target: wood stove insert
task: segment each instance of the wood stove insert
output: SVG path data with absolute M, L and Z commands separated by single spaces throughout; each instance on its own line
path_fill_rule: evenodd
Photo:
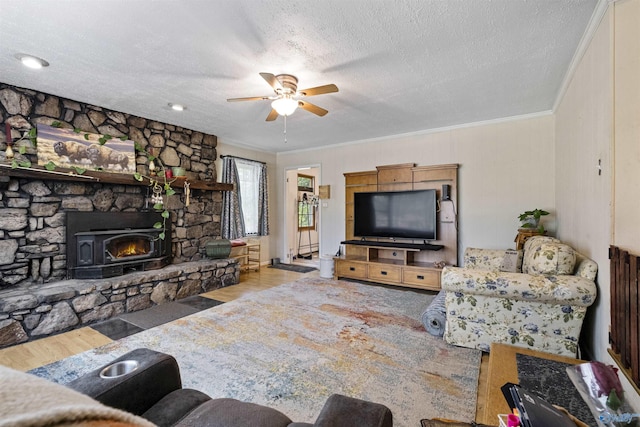
M 159 236 L 163 229 L 154 228 L 154 224 L 163 220 L 159 212 L 147 211 L 143 212 L 67 212 L 67 222 L 66 231 L 68 278 L 90 279 L 114 277 L 135 271 L 141 271 L 161 268 L 169 264 L 171 258 L 170 221 L 167 221 L 166 237 L 163 241 Z

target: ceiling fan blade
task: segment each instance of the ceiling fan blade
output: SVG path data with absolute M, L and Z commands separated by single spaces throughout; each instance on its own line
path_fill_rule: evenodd
M 298 106 L 303 109 L 319 116 L 323 116 L 327 114 L 328 110 L 322 108 L 308 102 L 302 101 L 298 101 Z
M 259 73 L 270 86 L 277 92 L 278 90 L 282 90 L 284 89 L 281 84 L 279 80 L 273 74 L 269 73 Z
M 339 91 L 338 87 L 334 84 L 325 85 L 311 88 L 298 91 L 299 94 L 303 96 L 311 96 L 329 93 L 337 92 Z
M 270 99 L 268 96 L 263 96 L 259 97 L 249 97 L 237 98 L 233 98 L 227 99 L 228 102 L 247 101 L 267 100 Z
M 266 119 L 266 121 L 275 121 L 278 116 L 278 114 L 276 110 L 274 109 L 272 109 Z

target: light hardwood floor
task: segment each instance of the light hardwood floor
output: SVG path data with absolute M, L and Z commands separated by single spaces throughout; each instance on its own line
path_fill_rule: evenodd
M 22 371 L 27 371 L 100 346 L 112 342 L 109 338 L 89 327 L 79 329 L 0 350 L 0 364 Z M 257 272 L 250 271 L 241 274 L 241 279 L 239 284 L 223 288 L 202 294 L 202 296 L 226 302 L 231 301 L 245 294 L 259 291 L 293 281 L 304 276 L 319 276 L 319 271 L 304 274 L 263 267 Z M 487 381 L 487 374 L 488 356 L 485 355 L 481 366 L 478 399 L 476 414 L 483 414 L 486 401 L 485 385 Z

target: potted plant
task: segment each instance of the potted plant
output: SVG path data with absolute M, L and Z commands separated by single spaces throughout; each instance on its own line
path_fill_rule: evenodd
M 535 209 L 533 210 L 529 210 L 522 213 L 517 217 L 522 223 L 520 228 L 526 228 L 537 229 L 542 235 L 545 231 L 544 227 L 540 221 L 542 216 L 549 215 L 549 212 L 539 209 Z

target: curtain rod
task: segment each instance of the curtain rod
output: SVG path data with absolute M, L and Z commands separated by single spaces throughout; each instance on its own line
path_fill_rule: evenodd
M 251 159 L 241 157 L 237 156 L 229 155 L 221 155 L 220 158 L 225 158 L 227 157 L 242 160 L 254 162 L 264 164 L 266 164 L 266 162 L 259 161 Z

